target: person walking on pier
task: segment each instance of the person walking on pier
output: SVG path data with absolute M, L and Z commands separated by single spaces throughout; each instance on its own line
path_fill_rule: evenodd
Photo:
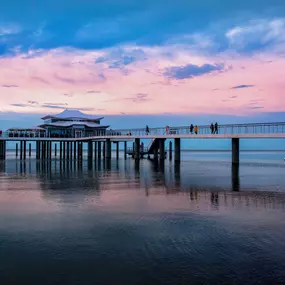
M 150 131 L 149 132 L 149 128 L 147 124 L 146 127 L 146 135 L 148 135 Z
M 198 127 L 199 126 L 195 125 L 194 130 L 194 131 L 197 136 L 198 132 Z
M 169 126 L 167 124 L 166 129 L 166 134 L 169 134 Z
M 217 134 L 218 134 L 218 123 L 216 121 L 214 128 L 214 133 Z
M 193 134 L 193 131 L 194 127 L 192 123 L 190 126 L 190 133 Z
M 215 133 L 214 132 L 214 124 L 212 122 L 210 126 L 211 134 Z

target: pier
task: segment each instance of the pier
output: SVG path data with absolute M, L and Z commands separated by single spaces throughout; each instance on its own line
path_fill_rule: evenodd
M 190 129 L 188 126 L 176 127 L 171 127 L 166 131 L 165 127 L 157 128 L 150 128 L 147 135 L 144 128 L 134 129 L 107 130 L 101 133 L 94 135 L 75 137 L 52 137 L 45 133 L 38 133 L 28 134 L 21 136 L 15 136 L 10 132 L 3 132 L 0 138 L 0 160 L 5 160 L 7 152 L 7 144 L 12 142 L 16 144 L 16 157 L 22 160 L 26 160 L 27 156 L 31 157 L 32 148 L 31 143 L 35 144 L 36 159 L 44 160 L 49 159 L 53 156 L 61 160 L 83 160 L 83 149 L 87 149 L 87 156 L 88 160 L 99 159 L 103 158 L 108 160 L 112 158 L 112 145 L 115 146 L 116 153 L 116 157 L 119 158 L 120 143 L 124 144 L 124 158 L 126 159 L 128 155 L 137 161 L 144 157 L 150 158 L 161 161 L 167 159 L 171 160 L 174 152 L 174 163 L 179 163 L 181 159 L 181 140 L 192 139 L 230 139 L 232 143 L 232 164 L 239 164 L 240 142 L 241 139 L 255 139 L 266 138 L 270 139 L 285 138 L 285 123 L 282 122 L 278 123 L 237 124 L 227 125 L 220 125 L 217 134 L 212 134 L 210 130 L 209 126 L 199 126 L 199 130 L 198 134 L 190 133 Z M 148 140 L 150 144 L 142 147 L 141 140 Z M 168 151 L 165 150 L 166 141 L 168 141 Z M 127 147 L 129 142 L 132 147 Z

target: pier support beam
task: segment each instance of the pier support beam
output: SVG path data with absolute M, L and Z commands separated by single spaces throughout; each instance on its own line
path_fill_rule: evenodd
M 69 160 L 70 156 L 70 143 L 68 142 L 66 143 L 67 145 L 66 151 L 67 155 L 67 160 Z
M 135 151 L 134 158 L 137 160 L 141 159 L 140 158 L 140 140 L 141 139 L 137 138 L 135 140 Z
M 26 147 L 26 141 L 24 141 L 24 160 L 26 160 L 26 150 L 27 152 Z
M 74 141 L 73 144 L 74 144 L 73 148 L 73 152 L 74 160 L 76 159 L 76 141 Z
M 63 158 L 65 161 L 66 155 L 66 142 L 63 142 Z
M 159 139 L 159 148 L 160 160 L 164 160 L 165 158 L 165 143 L 164 139 Z
M 61 140 L 60 145 L 60 160 L 62 160 L 62 151 L 63 147 L 63 143 Z
M 175 158 L 175 162 L 180 162 L 181 158 L 181 139 L 179 138 L 175 138 L 174 144 L 175 142 L 174 148 L 175 146 L 174 154 Z
M 169 144 L 169 159 L 171 162 L 172 158 L 172 141 L 170 141 Z
M 158 148 L 157 143 L 155 146 L 154 144 L 153 154 L 154 156 L 154 160 L 158 160 Z
M 106 156 L 106 142 L 103 142 L 103 158 L 107 157 Z
M 95 140 L 94 145 L 94 159 L 96 162 L 97 156 L 96 158 L 97 152 L 97 143 Z
M 92 160 L 93 150 L 93 143 L 90 139 L 90 141 L 88 141 L 88 160 Z
M 55 143 L 54 154 L 55 158 L 57 155 L 57 143 Z
M 116 159 L 119 159 L 119 142 L 116 142 Z
M 18 157 L 18 143 L 16 143 L 16 157 Z M 38 142 L 37 141 L 37 143 L 38 143 Z
M 235 164 L 239 164 L 239 138 L 232 138 L 232 163 Z
M 101 160 L 101 141 L 99 141 L 98 144 L 98 160 Z
M 29 157 L 31 157 L 31 143 L 29 143 Z
M 4 141 L 0 141 L 0 160 L 4 160 Z
M 111 140 L 109 139 L 107 139 L 105 144 L 103 145 L 106 145 L 106 159 L 111 159 Z
M 124 145 L 124 159 L 128 158 L 127 157 L 127 143 L 125 140 Z
M 40 149 L 40 145 L 39 141 L 36 141 L 36 159 L 39 159 L 40 157 L 40 152 L 39 154 Z M 18 151 L 18 147 L 16 147 L 16 151 Z M 16 152 L 16 156 L 19 156 L 17 154 Z
M 23 158 L 23 141 L 20 141 L 20 160 L 24 159 Z

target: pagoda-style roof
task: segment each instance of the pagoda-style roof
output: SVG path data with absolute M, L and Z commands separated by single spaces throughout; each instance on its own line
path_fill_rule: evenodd
M 75 119 L 79 119 L 91 121 L 97 121 L 102 119 L 105 117 L 99 117 L 92 115 L 86 114 L 78 110 L 73 110 L 67 109 L 62 112 L 56 115 L 48 115 L 44 117 L 41 118 L 42 120 L 53 119 L 70 120 Z
M 77 121 L 60 121 L 56 122 L 43 124 L 38 127 L 40 127 L 44 128 L 48 126 L 51 127 L 62 127 L 64 128 L 74 126 L 85 126 L 91 128 L 107 128 L 110 126 L 106 125 L 103 125 L 91 122 Z

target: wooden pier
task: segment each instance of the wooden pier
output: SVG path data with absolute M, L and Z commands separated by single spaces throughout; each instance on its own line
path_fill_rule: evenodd
M 167 158 L 167 152 L 169 155 L 168 157 L 171 161 L 173 153 L 175 163 L 179 163 L 181 159 L 181 139 L 230 139 L 232 143 L 232 164 L 239 164 L 240 143 L 240 139 L 255 139 L 266 138 L 270 139 L 285 138 L 285 123 L 281 123 L 248 124 L 236 125 L 224 125 L 219 127 L 218 134 L 211 134 L 208 126 L 200 127 L 198 134 L 192 134 L 188 127 L 172 127 L 170 131 L 166 132 L 164 128 L 150 128 L 150 132 L 146 134 L 144 129 L 139 129 L 117 130 L 101 135 L 76 138 L 60 138 L 35 136 L 27 137 L 13 137 L 8 134 L 3 133 L 0 139 L 0 160 L 5 160 L 7 155 L 7 144 L 13 142 L 16 146 L 15 157 L 21 160 L 25 160 L 32 155 L 32 142 L 35 146 L 36 159 L 43 160 L 48 160 L 53 157 L 62 160 L 83 160 L 83 149 L 87 149 L 87 157 L 90 161 L 103 158 L 109 161 L 112 157 L 112 144 L 115 148 L 116 158 L 119 159 L 120 149 L 120 144 L 123 143 L 124 157 L 126 159 L 128 155 L 132 156 L 136 161 L 146 156 L 153 159 L 163 161 Z M 141 141 L 149 140 L 149 145 L 146 147 L 142 146 Z M 169 141 L 168 152 L 165 151 L 165 145 L 167 139 Z M 128 143 L 133 145 L 128 148 Z

